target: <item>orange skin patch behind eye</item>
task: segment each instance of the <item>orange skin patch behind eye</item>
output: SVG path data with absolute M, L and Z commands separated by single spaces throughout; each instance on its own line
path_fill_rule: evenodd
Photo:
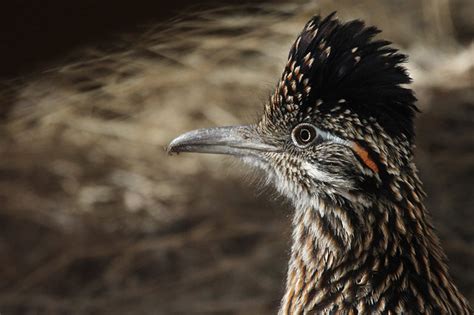
M 374 173 L 378 173 L 380 171 L 379 170 L 376 164 L 371 158 L 368 153 L 368 151 L 358 144 L 357 143 L 353 143 L 353 147 L 354 151 L 361 159 L 367 167 L 371 169 Z

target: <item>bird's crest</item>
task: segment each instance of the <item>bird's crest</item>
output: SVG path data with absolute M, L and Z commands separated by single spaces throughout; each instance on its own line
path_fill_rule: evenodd
M 272 103 L 282 117 L 291 112 L 302 120 L 308 113 L 321 114 L 332 112 L 337 115 L 336 105 L 343 113 L 346 109 L 364 119 L 375 119 L 389 135 L 396 137 L 403 133 L 411 142 L 413 135 L 413 119 L 416 109 L 414 96 L 412 90 L 401 86 L 412 81 L 402 65 L 407 56 L 401 54 L 386 41 L 373 39 L 380 31 L 374 27 L 366 27 L 363 21 L 357 20 L 342 24 L 335 17 L 335 12 L 323 19 L 319 16 L 315 16 L 307 23 L 290 50 L 288 61 L 276 92 L 272 98 Z

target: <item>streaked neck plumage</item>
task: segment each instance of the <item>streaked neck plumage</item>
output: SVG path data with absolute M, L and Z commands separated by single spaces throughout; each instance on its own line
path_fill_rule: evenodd
M 431 314 L 469 314 L 469 305 L 459 293 L 447 271 L 446 258 L 435 234 L 429 217 L 422 203 L 424 195 L 413 165 L 410 175 L 395 182 L 392 186 L 392 196 L 399 196 L 398 200 L 381 199 L 369 204 L 361 204 L 346 197 L 338 197 L 318 196 L 304 202 L 299 200 L 294 203 L 300 207 L 295 210 L 293 221 L 293 242 L 288 270 L 286 289 L 279 314 L 295 314 L 312 313 L 323 314 L 343 311 L 346 314 L 416 313 Z

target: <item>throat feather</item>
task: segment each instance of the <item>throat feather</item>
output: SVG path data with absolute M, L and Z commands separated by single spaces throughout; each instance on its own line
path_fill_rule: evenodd
M 356 208 L 348 202 L 345 206 L 318 201 L 319 209 L 308 207 L 295 212 L 293 223 L 293 243 L 289 265 L 286 291 L 281 304 L 280 314 L 326 313 L 334 311 L 353 311 L 360 313 L 410 312 L 445 313 L 465 314 L 469 307 L 454 285 L 447 271 L 444 255 L 429 223 L 424 221 L 427 217 L 420 215 L 415 217 L 421 221 L 414 225 L 410 215 L 404 212 L 425 212 L 421 204 L 414 204 L 414 208 L 406 209 L 400 205 L 391 207 L 387 205 L 379 208 Z

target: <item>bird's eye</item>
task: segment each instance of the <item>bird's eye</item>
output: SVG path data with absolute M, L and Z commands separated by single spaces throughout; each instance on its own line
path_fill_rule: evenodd
M 295 145 L 302 148 L 306 147 L 312 144 L 317 137 L 317 131 L 315 127 L 313 125 L 304 123 L 295 127 L 292 132 L 292 139 Z

